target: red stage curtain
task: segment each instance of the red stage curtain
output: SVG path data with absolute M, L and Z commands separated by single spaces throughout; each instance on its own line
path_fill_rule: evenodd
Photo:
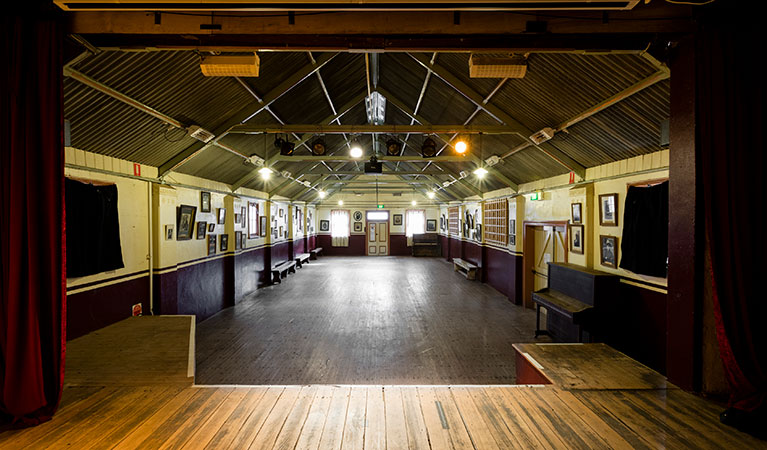
M 60 21 L 35 14 L 25 16 L 3 15 L 2 76 L 0 83 L 2 102 L 0 117 L 0 354 L 0 416 L 19 425 L 32 425 L 49 419 L 58 407 L 63 381 L 65 334 L 65 268 L 63 189 L 62 45 L 64 37 Z
M 756 55 L 764 55 L 767 50 L 767 39 L 763 31 L 745 21 L 730 25 L 719 15 L 710 17 L 712 27 L 704 29 L 697 37 L 696 68 L 697 141 L 700 154 L 704 195 L 706 231 L 711 255 L 715 316 L 720 352 L 731 391 L 729 422 L 755 431 L 753 418 L 765 416 L 767 394 L 767 307 L 764 265 L 767 248 L 767 233 L 763 230 L 767 200 L 767 185 L 763 176 L 767 171 L 767 141 L 765 137 L 767 98 L 763 71 L 756 61 Z M 767 421 L 756 426 L 763 429 Z M 743 422 L 736 417 L 749 417 Z

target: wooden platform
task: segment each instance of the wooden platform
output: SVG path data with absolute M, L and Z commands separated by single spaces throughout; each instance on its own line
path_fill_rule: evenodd
M 618 448 L 623 449 L 686 448 L 767 449 L 767 444 L 718 423 L 718 406 L 666 384 L 662 377 L 604 345 L 518 345 L 554 384 L 513 386 L 375 385 L 204 386 L 167 383 L 162 371 L 172 377 L 185 369 L 178 347 L 194 322 L 185 317 L 129 319 L 77 342 L 68 365 L 69 374 L 59 411 L 50 422 L 24 430 L 0 429 L 0 449 L 74 448 L 103 449 L 169 448 L 209 449 L 401 449 Z M 95 375 L 85 376 L 86 368 L 102 373 L 105 381 L 99 386 Z M 128 347 L 144 355 L 109 355 Z M 99 362 L 115 363 L 111 373 Z
M 176 385 L 191 386 L 194 380 L 194 348 L 195 321 L 194 316 L 142 316 L 129 318 L 76 339 L 67 342 L 65 377 L 65 385 L 120 386 Z
M 50 448 L 129 449 L 141 448 L 292 449 L 399 449 L 620 448 L 625 449 L 682 448 L 766 448 L 767 444 L 724 426 L 716 420 L 719 409 L 707 402 L 678 390 L 606 391 L 567 391 L 549 387 L 507 387 L 357 386 L 161 387 L 67 387 L 62 408 L 52 421 L 31 429 L 0 432 L 0 449 Z

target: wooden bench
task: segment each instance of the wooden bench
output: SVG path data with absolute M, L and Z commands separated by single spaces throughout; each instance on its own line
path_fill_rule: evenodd
M 273 266 L 271 270 L 272 276 L 272 283 L 281 283 L 281 279 L 287 277 L 287 273 L 295 273 L 296 265 L 296 261 L 285 261 Z
M 322 251 L 323 249 L 321 246 L 310 251 L 310 259 L 315 260 L 316 260 L 319 255 Z
M 459 258 L 453 258 L 454 271 L 459 271 L 465 275 L 468 280 L 475 280 L 477 271 L 479 268 L 478 266 Z
M 295 256 L 295 260 L 296 266 L 297 268 L 301 268 L 304 263 L 308 263 L 310 259 L 310 254 L 308 253 L 303 253 Z
M 578 327 L 578 342 L 582 342 L 582 325 L 587 324 L 592 313 L 594 307 L 574 298 L 555 290 L 551 290 L 547 288 L 533 293 L 532 299 L 536 306 L 536 326 L 535 337 L 549 334 L 548 330 L 541 330 L 540 325 L 540 310 L 542 306 L 546 308 L 548 313 L 553 313 L 568 318 L 572 323 Z

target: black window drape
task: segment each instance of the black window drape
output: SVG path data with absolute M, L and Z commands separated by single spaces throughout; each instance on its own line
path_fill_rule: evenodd
M 666 277 L 668 250 L 668 203 L 669 182 L 667 181 L 656 185 L 647 187 L 629 186 L 626 198 L 623 221 L 624 225 L 621 243 L 621 259 L 619 267 L 640 274 L 659 277 Z
M 118 269 L 124 267 L 121 248 L 118 211 L 118 193 L 116 185 L 95 185 L 66 179 L 66 218 L 67 240 L 67 277 L 78 277 Z

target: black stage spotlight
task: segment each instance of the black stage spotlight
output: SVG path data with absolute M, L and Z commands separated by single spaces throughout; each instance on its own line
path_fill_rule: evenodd
M 285 140 L 279 137 L 276 137 L 274 143 L 274 147 L 278 149 L 281 149 L 285 142 Z
M 436 145 L 435 141 L 431 138 L 427 137 L 424 141 L 421 149 L 422 157 L 427 158 L 435 157 L 437 152 Z
M 275 142 L 275 146 L 277 146 L 279 142 L 280 155 L 287 156 L 292 156 L 294 152 L 295 147 L 295 143 L 279 138 Z
M 400 156 L 402 149 L 402 144 L 397 140 L 391 137 L 386 143 L 387 155 L 392 156 Z
M 323 156 L 327 153 L 327 148 L 325 142 L 322 138 L 317 138 L 311 145 L 311 153 L 316 156 Z

